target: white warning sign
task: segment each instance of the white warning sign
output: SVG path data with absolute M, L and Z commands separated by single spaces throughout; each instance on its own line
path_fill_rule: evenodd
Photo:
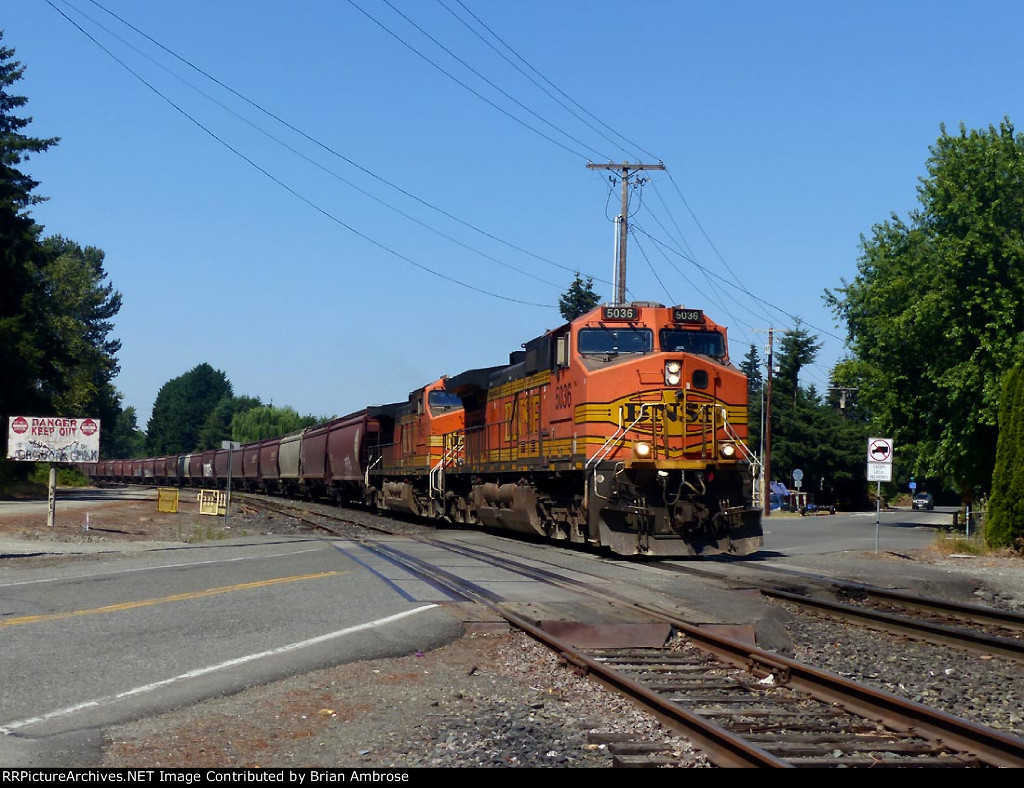
M 13 416 L 8 419 L 7 459 L 19 461 L 64 463 L 95 462 L 99 459 L 100 431 L 100 420 L 87 418 L 17 416 Z

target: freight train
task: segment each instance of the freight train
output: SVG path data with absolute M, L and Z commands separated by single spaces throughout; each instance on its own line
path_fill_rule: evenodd
M 676 557 L 716 554 L 750 555 L 763 545 L 761 514 L 752 497 L 758 461 L 747 446 L 747 379 L 729 358 L 727 330 L 697 309 L 638 302 L 603 306 L 527 342 L 502 365 L 443 376 L 411 392 L 406 401 L 370 407 L 282 437 L 228 449 L 134 460 L 102 460 L 86 469 L 98 481 L 225 488 L 238 489 L 364 505 L 383 512 L 402 513 L 606 549 L 618 555 Z

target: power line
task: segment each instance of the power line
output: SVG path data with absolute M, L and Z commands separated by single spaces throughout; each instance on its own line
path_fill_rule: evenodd
M 621 143 L 614 140 L 574 110 L 540 83 L 528 74 L 513 61 L 492 44 L 441 0 L 436 1 L 469 30 L 546 95 L 578 120 L 611 144 L 621 148 Z M 468 8 L 461 0 L 457 0 L 462 9 L 496 40 L 530 70 L 576 107 L 606 129 L 650 158 L 656 159 L 660 158 L 644 150 L 610 127 L 576 102 L 527 61 Z M 623 152 L 630 153 L 624 149 Z
M 569 273 L 574 273 L 576 269 L 551 260 L 501 238 L 466 221 L 395 184 L 317 139 L 248 97 L 163 44 L 127 20 L 108 9 L 96 0 L 88 0 L 94 5 L 172 57 L 266 116 L 279 123 L 321 149 L 408 198 L 477 233 L 506 247 Z M 253 124 L 195 86 L 188 85 L 241 120 L 321 169 L 323 167 Z M 155 63 L 151 58 L 97 22 L 66 0 L 58 0 L 148 59 Z M 443 237 L 503 266 L 550 284 L 546 281 L 462 244 L 436 230 L 432 230 Z M 417 223 L 421 223 L 330 171 L 325 170 L 355 189 Z M 594 277 L 599 281 L 611 282 Z
M 279 179 L 204 125 L 162 93 L 79 25 L 55 6 L 52 0 L 43 0 L 53 9 L 151 91 L 206 134 L 273 182 L 316 211 L 376 247 L 397 258 L 439 278 L 478 293 L 510 302 L 553 309 L 553 304 L 535 303 L 492 292 L 476 287 L 451 276 L 437 271 L 393 249 L 351 226 Z
M 575 151 L 561 142 L 553 138 L 522 120 L 498 105 L 452 74 L 414 47 L 360 6 L 353 0 L 347 0 L 350 4 L 383 30 L 431 66 L 482 101 L 517 123 L 567 152 L 584 159 L 589 158 L 578 151 Z M 518 104 L 520 103 L 485 79 L 489 84 L 511 100 Z M 424 36 L 431 37 L 424 32 Z M 443 45 L 437 44 L 443 48 L 444 49 Z M 533 114 L 530 110 L 526 110 Z

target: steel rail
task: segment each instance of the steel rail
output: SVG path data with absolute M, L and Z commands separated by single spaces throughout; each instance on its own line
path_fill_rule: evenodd
M 831 602 L 808 595 L 777 589 L 768 580 L 735 578 L 717 572 L 669 565 L 671 571 L 712 578 L 730 585 L 756 589 L 763 595 L 818 609 L 834 617 L 860 621 L 875 629 L 900 633 L 922 641 L 960 647 L 977 653 L 995 655 L 1024 662 L 1024 639 L 1000 636 L 972 629 L 905 617 L 897 613 L 841 602 Z M 1024 630 L 1024 616 L 1013 612 L 939 599 L 816 575 L 770 567 L 757 567 L 753 572 L 768 572 L 797 577 L 850 596 L 875 599 L 940 617 L 958 619 L 966 623 L 986 624 L 1008 630 Z
M 544 582 L 594 596 L 606 602 L 612 598 L 676 628 L 703 651 L 730 665 L 763 678 L 769 677 L 822 702 L 839 704 L 846 712 L 880 723 L 895 731 L 915 735 L 973 756 L 988 765 L 1024 769 L 1024 740 L 864 685 L 692 625 L 663 608 L 615 594 L 606 587 L 598 587 L 471 548 L 428 537 L 412 537 L 417 541 L 476 558 L 506 569 L 513 569 Z M 789 763 L 750 742 L 737 737 L 712 722 L 665 699 L 640 684 L 590 658 L 562 640 L 502 606 L 496 595 L 390 546 L 359 537 L 359 543 L 418 574 L 425 575 L 458 595 L 483 605 L 560 654 L 567 661 L 589 671 L 607 685 L 626 693 L 641 703 L 672 729 L 682 732 L 697 743 L 720 766 L 790 767 Z
M 881 723 L 895 731 L 916 735 L 978 758 L 982 762 L 993 766 L 1024 768 L 1024 740 L 841 677 L 709 631 L 681 620 L 660 608 L 630 600 L 630 607 L 672 625 L 702 650 L 729 664 L 760 677 L 771 677 L 824 703 L 836 703 L 851 714 Z M 784 767 L 792 765 L 755 745 L 733 735 L 709 721 L 670 702 L 636 682 L 608 668 L 485 596 L 477 600 L 562 655 L 566 660 L 589 670 L 602 681 L 641 701 L 672 729 L 683 731 L 723 765 Z M 476 551 L 428 539 L 437 546 L 482 558 L 505 568 L 522 565 Z M 605 601 L 616 596 L 606 588 L 589 587 L 576 581 L 563 580 L 559 585 L 594 595 Z M 408 556 L 409 565 L 419 570 L 431 570 L 427 563 Z M 397 561 L 403 555 L 392 547 L 375 546 Z M 536 569 L 535 574 L 546 582 L 557 582 L 553 573 Z M 456 579 L 450 575 L 443 573 L 446 580 Z
M 981 633 L 968 629 L 906 618 L 897 614 L 841 603 L 836 603 L 804 595 L 770 589 L 761 589 L 761 595 L 781 599 L 802 606 L 820 610 L 833 617 L 860 621 L 872 628 L 896 633 L 966 649 L 983 654 L 992 654 L 1024 662 L 1024 641 Z
M 530 621 L 504 608 L 489 592 L 481 593 L 481 589 L 427 563 L 389 546 L 360 540 L 363 545 L 418 574 L 426 574 L 434 581 L 445 585 L 453 592 L 485 606 L 517 628 L 525 632 L 557 653 L 570 664 L 585 669 L 604 684 L 630 696 L 651 712 L 670 729 L 693 740 L 716 765 L 726 767 L 789 768 L 793 766 L 756 745 L 735 736 L 716 724 L 673 703 L 639 683 L 588 657 L 566 642 L 545 631 Z

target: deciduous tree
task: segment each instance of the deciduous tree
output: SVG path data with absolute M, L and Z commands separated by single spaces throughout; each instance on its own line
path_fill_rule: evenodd
M 997 417 L 1003 373 L 1024 359 L 1024 142 L 1007 118 L 998 127 L 948 134 L 943 126 L 918 189 L 919 207 L 905 220 L 893 215 L 862 238 L 857 277 L 824 296 L 846 327 L 853 356 L 845 364 L 855 369 L 858 400 L 880 433 L 893 438 L 899 454 L 914 475 L 941 478 L 969 501 L 976 489 L 986 489 L 992 480 Z
M 312 416 L 300 416 L 297 411 L 289 407 L 281 408 L 268 405 L 248 409 L 236 415 L 232 421 L 232 433 L 236 439 L 244 443 L 248 443 L 281 436 L 317 424 L 320 420 Z
M 260 399 L 246 396 L 236 397 L 223 397 L 207 418 L 199 433 L 199 443 L 197 448 L 204 449 L 219 449 L 224 441 L 240 440 L 233 435 L 232 424 L 234 416 L 261 405 Z

